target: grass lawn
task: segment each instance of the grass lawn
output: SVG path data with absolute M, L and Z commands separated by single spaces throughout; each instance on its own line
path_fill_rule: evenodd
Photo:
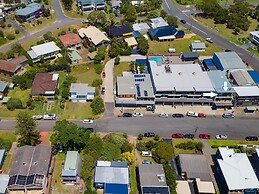
M 77 7 L 75 2 L 73 2 L 72 9 L 69 11 L 64 8 L 64 5 L 61 1 L 62 8 L 64 12 L 64 13 L 67 17 L 74 18 L 82 18 L 86 19 L 88 17 L 84 14 L 82 15 L 77 13 L 78 7 Z
M 4 33 L 5 36 L 9 34 L 13 34 L 15 37 L 15 39 L 13 40 L 9 40 L 6 38 L 4 38 L 0 37 L 0 46 L 4 45 L 5 44 L 12 43 L 10 42 L 15 42 L 22 37 L 23 37 L 23 34 L 22 33 L 16 34 L 15 33 L 15 29 L 12 27 L 8 27 L 6 26 L 5 28 L 1 28 L 1 29 Z
M 175 48 L 176 50 L 176 54 L 178 54 L 182 52 L 189 52 L 191 51 L 189 47 L 191 42 L 193 42 L 196 40 L 200 40 L 201 42 L 205 42 L 206 45 L 206 51 L 204 52 L 199 52 L 199 55 L 202 56 L 212 56 L 214 52 L 218 52 L 223 51 L 223 50 L 219 48 L 214 44 L 213 44 L 206 42 L 205 41 L 205 40 L 197 36 L 192 36 L 194 37 L 184 39 L 171 41 L 167 42 L 149 41 L 149 53 L 158 54 L 167 54 L 169 48 Z
M 131 188 L 131 192 L 129 193 L 136 194 L 138 193 L 137 185 L 136 176 L 136 166 L 134 165 L 130 165 L 130 178 Z
M 238 144 L 253 145 L 259 145 L 259 141 L 244 141 L 228 140 L 209 140 L 208 142 L 211 147 L 214 146 L 219 146 L 217 147 L 221 146 L 224 147 L 228 146 L 232 147 L 230 146 L 234 146 Z
M 114 75 L 114 80 L 116 80 L 117 76 L 122 76 L 122 72 L 126 71 L 130 71 L 130 63 L 128 62 L 122 62 L 118 65 L 114 65 L 114 71 L 113 69 Z
M 31 46 L 35 46 L 37 42 L 38 41 L 43 40 L 43 39 L 42 35 L 41 37 L 36 38 L 29 41 L 23 44 L 22 45 L 25 50 L 30 50 Z
M 16 87 L 15 86 L 14 90 L 10 90 L 8 96 L 12 97 L 10 98 L 15 98 L 19 97 L 17 98 L 21 99 L 23 106 L 24 107 L 26 107 L 26 104 L 29 98 L 30 90 L 31 89 L 23 90 L 20 89 Z
M 65 110 L 64 111 L 62 116 L 61 117 L 65 119 L 65 118 L 74 119 L 85 119 L 89 117 L 89 116 L 93 116 L 92 110 L 90 106 L 91 103 L 90 102 L 82 103 L 78 103 L 66 102 Z M 99 117 L 97 114 L 95 117 L 94 115 L 94 119 L 98 119 Z
M 193 149 L 194 150 L 188 150 L 176 148 L 175 145 L 182 143 L 184 143 L 188 141 L 191 141 L 198 142 L 197 140 L 185 139 L 173 139 L 172 142 L 173 143 L 174 155 L 177 156 L 180 154 L 194 154 L 197 152 Z

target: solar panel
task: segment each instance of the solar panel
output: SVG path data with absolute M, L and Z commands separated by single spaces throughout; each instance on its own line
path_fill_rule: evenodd
M 140 86 L 138 85 L 136 86 L 137 90 L 137 96 L 140 97 L 141 95 L 140 90 Z
M 35 176 L 36 175 L 32 175 L 28 176 L 26 183 L 26 185 L 30 185 L 33 184 Z
M 14 185 L 16 181 L 17 175 L 13 176 L 10 177 L 8 185 Z
M 148 96 L 148 93 L 145 89 L 144 91 L 144 95 L 147 96 Z
M 16 182 L 16 184 L 21 185 L 25 185 L 26 180 L 26 176 L 20 175 L 19 174 Z
M 135 79 L 135 82 L 144 82 L 144 79 Z
M 147 76 L 144 74 L 136 74 L 135 73 L 134 78 L 145 77 Z

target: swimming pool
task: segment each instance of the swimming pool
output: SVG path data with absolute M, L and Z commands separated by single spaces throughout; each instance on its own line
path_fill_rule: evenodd
M 159 62 L 163 62 L 163 58 L 161 57 L 151 57 L 150 60 L 152 60 L 158 63 Z

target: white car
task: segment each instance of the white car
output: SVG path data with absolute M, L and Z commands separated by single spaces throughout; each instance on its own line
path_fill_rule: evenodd
M 206 38 L 206 42 L 207 41 L 211 43 L 213 43 L 213 40 L 210 38 Z
M 135 113 L 134 112 L 133 117 L 143 117 L 143 114 L 141 113 Z
M 194 117 L 198 117 L 198 113 L 192 111 L 188 111 L 186 114 L 187 116 Z
M 221 135 L 223 134 L 219 135 L 216 135 L 215 138 L 218 139 L 223 139 L 221 140 L 226 139 L 227 139 L 227 135 Z
M 166 113 L 160 113 L 159 117 L 164 118 L 168 118 L 168 114 Z
M 83 124 L 93 124 L 93 120 L 88 119 L 84 119 L 86 120 L 83 120 Z
M 34 115 L 31 117 L 35 120 L 39 120 L 43 119 L 43 116 L 41 115 Z

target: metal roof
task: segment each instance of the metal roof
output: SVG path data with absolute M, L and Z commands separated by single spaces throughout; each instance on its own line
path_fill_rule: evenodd
M 211 70 L 213 71 L 208 71 L 208 75 L 216 92 L 219 93 L 233 93 L 235 92 L 232 87 L 225 75 L 225 72 L 218 70 Z M 225 90 L 224 87 L 224 86 L 226 86 Z
M 177 194 L 192 194 L 190 188 L 188 181 L 180 180 L 176 180 L 177 186 L 176 185 L 176 190 Z
M 230 73 L 234 79 L 238 86 L 251 86 L 255 84 L 253 80 L 249 74 L 246 70 L 234 70 L 230 72 Z
M 95 87 L 91 87 L 87 85 L 89 84 L 79 83 L 72 83 L 70 87 L 70 93 L 76 93 L 76 95 L 87 95 L 89 93 L 94 93 L 95 91 Z
M 153 29 L 161 27 L 164 27 L 169 25 L 162 17 L 159 17 L 150 19 L 151 21 L 151 26 Z
M 95 46 L 103 42 L 104 40 L 105 42 L 109 41 L 109 39 L 104 32 L 100 31 L 99 29 L 94 26 L 90 26 L 86 28 L 82 28 L 78 30 L 79 36 L 82 38 L 87 37 Z
M 47 43 L 46 43 L 31 47 L 32 50 L 37 57 L 40 56 L 50 53 L 62 50 L 56 45 L 56 43 L 52 41 Z M 29 50 L 28 52 L 29 56 L 31 52 L 29 54 Z M 31 58 L 33 58 L 32 56 Z
M 194 49 L 205 49 L 206 47 L 204 42 L 193 42 L 192 44 L 191 42 L 191 47 Z
M 182 52 L 181 55 L 185 58 L 198 58 L 199 56 L 197 52 Z
M 236 52 L 215 52 L 213 56 L 213 60 L 215 63 L 216 58 L 218 58 L 224 70 L 235 69 L 246 69 L 246 67 L 242 60 L 237 54 Z
M 9 175 L 5 174 L 0 174 L 0 193 L 1 193 L 5 194 L 6 192 L 9 180 Z
M 136 31 L 145 31 L 151 28 L 149 26 L 147 23 L 135 23 L 137 24 L 133 24 L 133 30 Z
M 117 79 L 117 89 L 118 95 L 135 95 L 135 85 L 133 76 L 122 77 L 118 76 Z
M 190 179 L 200 178 L 202 182 L 203 181 L 211 181 L 211 178 L 209 169 L 207 161 L 205 156 L 201 154 L 179 154 L 180 167 L 182 172 L 186 172 L 187 174 L 187 178 Z
M 207 73 L 207 72 L 201 70 L 200 66 L 197 64 L 164 64 L 158 65 L 155 61 L 151 60 L 149 62 L 154 84 L 156 91 L 177 91 L 182 92 L 180 91 L 187 92 L 207 92 L 214 91 L 214 89 Z
M 246 97 L 255 96 L 259 96 L 259 88 L 256 86 L 236 86 L 238 87 L 233 87 L 233 88 L 239 97 Z
M 259 189 L 259 183 L 255 173 L 249 160 L 246 154 L 244 153 L 234 153 L 234 150 L 226 147 L 220 147 L 218 150 L 222 158 L 223 159 L 217 159 L 219 165 L 221 169 L 223 175 L 225 179 L 227 185 L 230 191 L 232 190 L 253 189 Z
M 41 4 L 37 3 L 30 3 L 32 4 L 28 4 L 25 8 L 19 9 L 16 11 L 16 15 L 22 16 L 26 16 L 35 12 L 41 9 Z
M 0 165 L 1 165 L 1 163 L 5 155 L 5 149 L 0 149 Z M 0 166 L 0 167 L 1 167 L 1 166 Z
M 105 183 L 104 190 L 104 194 L 128 194 L 128 185 L 126 184 L 113 184 L 107 183 L 106 185 Z
M 7 84 L 1 81 L 0 82 L 0 92 L 3 92 L 5 89 L 7 85 Z
M 78 170 L 79 172 L 81 165 L 81 158 L 78 152 L 76 151 L 68 151 L 66 155 L 65 163 L 64 166 L 64 170 Z
M 255 84 L 259 84 L 259 73 L 257 71 L 253 70 L 252 71 L 248 71 L 249 74 L 252 78 L 255 83 Z
M 82 58 L 79 54 L 75 49 L 68 49 L 72 52 L 68 52 L 67 54 L 70 59 L 72 62 L 77 60 L 81 60 Z

